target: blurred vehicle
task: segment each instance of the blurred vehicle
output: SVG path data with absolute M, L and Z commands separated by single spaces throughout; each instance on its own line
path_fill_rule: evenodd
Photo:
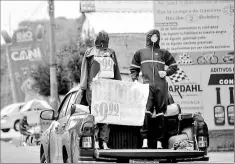
M 25 104 L 24 102 L 20 103 L 17 103 L 11 104 L 7 106 L 2 109 L 1 110 L 1 129 L 3 132 L 7 132 L 11 129 L 9 128 L 3 128 L 2 126 L 2 122 L 4 122 L 3 120 L 7 119 L 9 114 L 12 113 L 19 112 L 21 109 Z
M 179 105 L 173 104 L 169 101 L 168 110 L 165 116 L 166 130 L 166 136 L 163 142 L 163 149 L 152 148 L 156 145 L 151 143 L 152 147 L 148 149 L 141 149 L 142 145 L 142 141 L 140 133 L 140 126 L 113 125 L 110 124 L 110 132 L 108 146 L 111 149 L 95 149 L 95 141 L 94 137 L 95 131 L 95 117 L 90 113 L 86 99 L 85 92 L 81 90 L 79 85 L 71 90 L 65 97 L 59 107 L 57 113 L 53 110 L 45 110 L 40 113 L 40 118 L 44 120 L 52 120 L 52 122 L 48 128 L 43 133 L 41 137 L 40 154 L 40 159 L 41 163 L 72 163 L 85 162 L 89 163 L 98 161 L 107 162 L 122 162 L 126 163 L 135 160 L 139 160 L 143 162 L 145 160 L 165 162 L 188 161 L 208 161 L 210 157 L 207 157 L 207 148 L 209 145 L 209 140 L 208 129 L 204 121 L 201 120 L 200 125 L 194 118 L 194 114 L 182 114 Z M 190 140 L 191 142 L 184 144 Z M 183 140 L 183 143 L 179 142 Z
M 33 126 L 40 123 L 40 112 L 43 110 L 48 109 L 52 109 L 52 108 L 46 101 L 42 100 L 35 100 L 28 101 L 19 111 L 13 112 L 5 115 L 3 119 L 1 119 L 1 129 L 14 129 L 15 131 L 19 131 L 19 122 L 25 114 L 26 117 L 27 115 L 29 125 L 32 126 Z

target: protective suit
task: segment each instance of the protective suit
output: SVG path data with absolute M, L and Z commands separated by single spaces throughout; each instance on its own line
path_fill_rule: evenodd
M 146 38 L 146 48 L 140 49 L 134 54 L 130 68 L 131 76 L 133 81 L 138 80 L 139 72 L 142 71 L 143 83 L 149 83 L 149 95 L 146 107 L 147 112 L 143 127 L 141 130 L 142 138 L 149 138 L 148 128 L 149 129 L 148 123 L 149 124 L 148 118 L 155 112 L 157 114 L 161 113 L 165 113 L 167 108 L 168 94 L 168 85 L 165 76 L 169 76 L 175 73 L 177 69 L 177 65 L 175 60 L 169 51 L 164 49 L 160 49 L 160 35 L 159 31 L 154 29 L 148 32 Z M 159 124 L 158 126 L 161 127 L 160 133 L 158 136 L 159 139 L 163 138 L 163 134 L 164 126 Z M 155 43 L 152 41 L 152 37 L 155 33 L 156 38 Z M 165 73 L 164 77 L 161 77 L 159 71 Z M 164 121 L 160 119 L 158 122 L 162 124 Z M 165 71 L 165 65 L 169 67 Z
M 80 83 L 81 89 L 86 91 L 86 99 L 88 103 L 89 106 L 91 106 L 92 94 L 92 84 L 93 78 L 100 77 L 98 78 L 103 78 L 117 80 L 121 80 L 121 75 L 120 75 L 118 63 L 116 58 L 115 51 L 109 48 L 108 49 L 109 39 L 108 33 L 101 31 L 98 35 L 95 41 L 95 46 L 91 48 L 86 51 L 82 62 L 81 73 L 81 79 Z M 99 132 L 99 140 L 102 142 L 107 143 L 109 139 L 109 128 L 107 124 L 98 124 L 98 126 L 96 134 L 98 135 Z M 95 138 L 98 140 L 98 137 Z M 99 131 L 100 128 L 100 133 Z

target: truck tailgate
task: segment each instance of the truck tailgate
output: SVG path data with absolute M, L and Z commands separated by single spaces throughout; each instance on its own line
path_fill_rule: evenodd
M 114 158 L 119 159 L 117 158 L 134 159 L 169 159 L 188 158 L 195 158 L 205 156 L 207 153 L 203 151 L 199 151 L 193 150 L 195 151 L 180 150 L 160 149 L 110 149 L 106 150 L 96 150 L 95 153 L 95 157 L 98 158 Z

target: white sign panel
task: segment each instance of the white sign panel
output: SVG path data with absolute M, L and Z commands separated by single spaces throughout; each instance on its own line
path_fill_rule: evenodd
M 169 50 L 173 53 L 186 52 L 219 51 L 229 51 L 234 50 L 234 37 L 233 33 L 234 25 L 234 1 L 154 1 L 154 18 L 155 28 L 159 29 L 161 33 L 161 47 Z
M 106 1 L 88 0 L 81 0 L 80 3 L 80 8 L 81 12 L 152 12 L 153 10 L 152 5 L 152 1 Z
M 171 79 L 172 80 L 168 79 L 169 85 L 169 90 L 173 97 L 176 103 L 180 105 L 183 113 L 190 113 L 201 112 L 210 130 L 234 129 L 234 68 L 234 64 L 218 64 L 216 65 L 207 65 L 201 66 L 197 65 L 189 66 L 180 66 L 180 68 L 183 72 L 185 79 L 180 81 L 175 82 Z
M 92 91 L 92 99 L 91 112 L 95 117 L 95 121 L 98 123 L 104 123 L 122 125 L 138 126 L 142 126 L 143 124 L 148 96 L 149 92 L 149 84 L 143 84 L 139 83 L 129 82 L 114 80 L 101 79 L 93 82 Z

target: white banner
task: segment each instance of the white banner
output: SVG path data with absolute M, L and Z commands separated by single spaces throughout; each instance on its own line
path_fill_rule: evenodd
M 152 1 L 104 1 L 86 0 L 81 0 L 80 3 L 80 8 L 81 12 L 152 12 L 153 8 L 152 7 Z
M 113 80 L 100 79 L 93 82 L 92 91 L 92 99 L 91 112 L 95 117 L 95 121 L 98 123 L 103 123 L 123 125 L 138 126 L 142 126 L 143 124 L 148 96 L 149 92 L 149 84 L 144 84 L 138 83 Z
M 161 47 L 169 50 L 173 53 L 186 52 L 192 52 L 215 51 L 230 51 L 234 50 L 234 37 L 233 33 L 234 25 L 234 1 L 187 1 L 154 1 L 154 20 L 155 28 L 159 29 L 162 37 L 161 42 Z

